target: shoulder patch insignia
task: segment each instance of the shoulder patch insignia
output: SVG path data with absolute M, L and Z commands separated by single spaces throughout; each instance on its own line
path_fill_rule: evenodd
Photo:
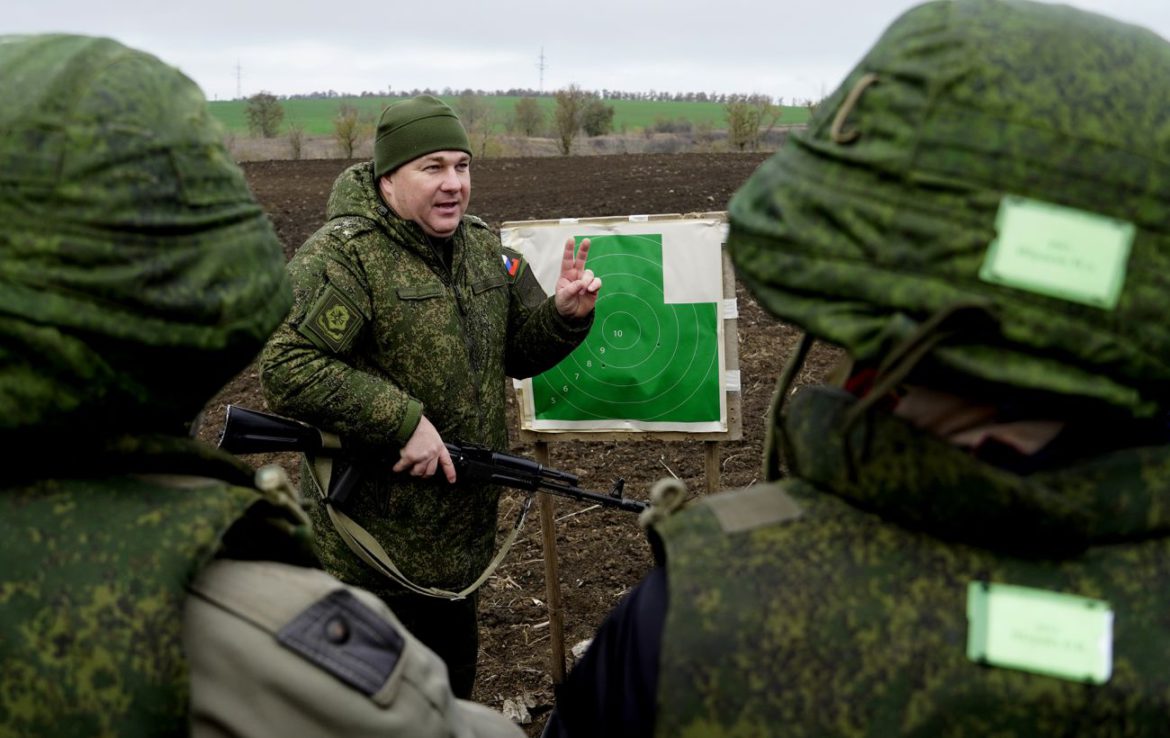
M 504 252 L 501 255 L 505 272 L 513 282 L 522 274 L 526 266 L 525 260 L 518 254 Z
M 349 298 L 332 285 L 328 285 L 322 295 L 307 314 L 298 331 L 320 348 L 338 353 L 346 349 L 365 323 L 365 318 Z
M 347 590 L 341 589 L 332 592 L 303 611 L 277 633 L 278 643 L 368 696 L 376 694 L 393 674 L 405 646 L 405 639 L 395 626 L 370 609 Z

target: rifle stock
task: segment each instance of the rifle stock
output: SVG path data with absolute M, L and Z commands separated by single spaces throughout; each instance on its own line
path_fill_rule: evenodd
M 242 455 L 259 453 L 298 452 L 311 456 L 328 455 L 334 458 L 334 473 L 331 478 L 327 497 L 329 504 L 342 505 L 361 477 L 360 468 L 333 444 L 327 443 L 321 431 L 305 423 L 229 404 L 218 446 L 227 452 Z M 537 491 L 632 512 L 639 512 L 647 507 L 647 503 L 623 498 L 624 480 L 618 478 L 609 494 L 580 489 L 577 475 L 547 467 L 525 457 L 494 451 L 485 447 L 468 444 L 445 443 L 455 465 L 458 480 L 495 484 L 528 491 Z
M 294 452 L 318 454 L 325 445 L 319 430 L 301 422 L 229 404 L 226 411 L 225 421 L 217 446 L 230 453 L 243 455 L 261 453 Z
M 298 421 L 229 404 L 226 411 L 225 421 L 218 443 L 219 448 L 233 454 L 240 455 L 263 453 L 298 452 L 308 456 L 327 455 L 334 456 L 334 467 L 326 494 L 329 503 L 339 506 L 343 505 L 361 477 L 359 468 L 342 456 L 337 455 L 322 433 L 312 426 Z

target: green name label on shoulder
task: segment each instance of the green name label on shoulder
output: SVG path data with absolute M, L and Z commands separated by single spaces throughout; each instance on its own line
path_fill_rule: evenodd
M 1081 210 L 1016 196 L 1008 195 L 1002 199 L 997 218 L 997 235 L 990 246 L 978 276 L 984 281 L 1026 291 L 1110 310 L 1116 306 L 1125 282 L 1127 264 L 1136 229 L 1132 223 Z
M 1102 684 L 1108 681 L 1112 672 L 1113 613 L 1108 603 L 1098 600 L 1026 587 L 975 581 L 968 585 L 968 658 L 978 663 L 1048 675 L 1072 681 Z

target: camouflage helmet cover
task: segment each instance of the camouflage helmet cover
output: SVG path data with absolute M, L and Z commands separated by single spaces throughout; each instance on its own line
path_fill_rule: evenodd
M 155 58 L 108 39 L 63 35 L 0 37 L 0 435 L 6 439 L 25 429 L 143 430 L 192 419 L 213 392 L 250 361 L 291 303 L 280 242 L 222 143 L 222 131 L 209 114 L 204 96 L 192 80 Z
M 962 306 L 975 306 L 992 319 L 935 347 L 930 359 L 957 373 L 997 383 L 1099 400 L 1144 417 L 1170 405 L 1170 243 L 1170 84 L 1170 45 L 1152 32 L 1065 6 L 1010 0 L 941 0 L 916 7 L 896 21 L 815 114 L 808 127 L 759 168 L 731 201 L 729 246 L 740 277 L 770 312 L 844 348 L 855 358 L 874 362 L 920 331 L 930 318 Z M 1008 199 L 1129 226 L 1128 260 L 1120 263 L 1120 291 L 1113 306 L 1092 305 L 981 278 Z

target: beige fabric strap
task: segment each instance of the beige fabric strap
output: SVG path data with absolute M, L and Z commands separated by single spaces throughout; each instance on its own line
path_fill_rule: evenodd
M 799 506 L 784 490 L 780 483 L 775 482 L 766 484 L 760 484 L 745 489 L 710 495 L 703 501 L 714 514 L 722 529 L 728 533 L 739 533 L 799 518 L 803 512 Z
M 339 535 L 349 548 L 368 565 L 383 575 L 407 589 L 416 593 L 437 598 L 456 600 L 464 599 L 484 584 L 503 561 L 516 539 L 530 508 L 534 493 L 530 493 L 524 502 L 515 524 L 493 558 L 474 582 L 458 592 L 419 585 L 408 578 L 398 569 L 380 543 L 359 524 L 328 501 L 328 490 L 333 468 L 333 459 L 329 457 L 308 458 L 313 482 L 328 512 L 330 519 Z

